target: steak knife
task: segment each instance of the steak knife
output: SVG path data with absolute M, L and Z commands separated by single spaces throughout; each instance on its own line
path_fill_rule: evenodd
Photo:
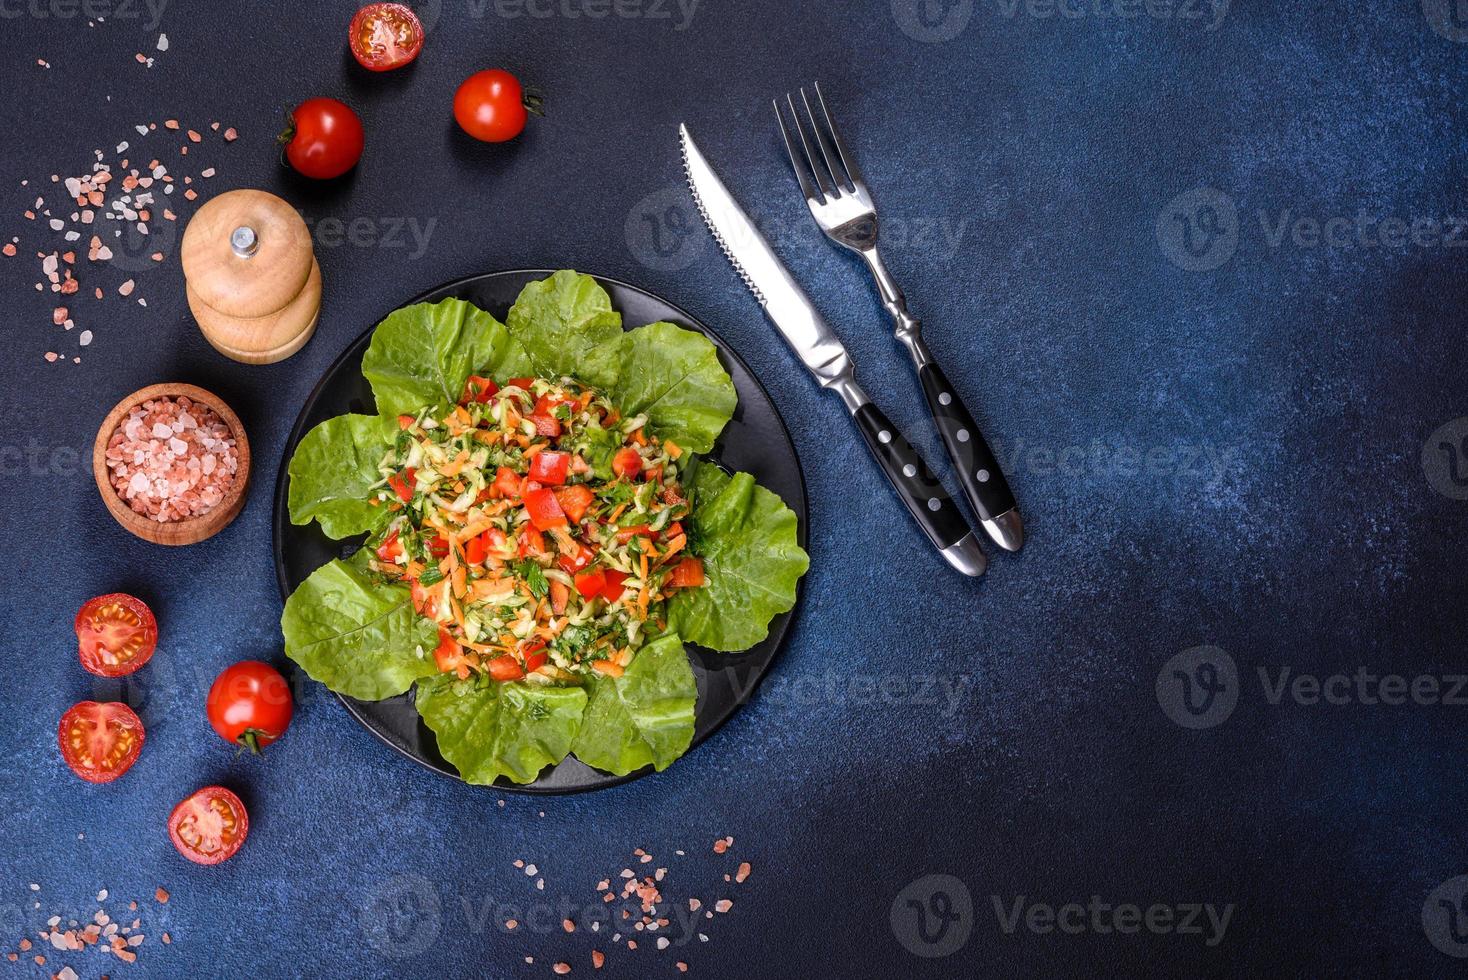
M 949 565 L 968 576 L 980 576 L 986 570 L 987 560 L 972 529 L 926 463 L 856 381 L 854 364 L 843 344 L 703 156 L 684 124 L 679 129 L 684 166 L 693 198 L 711 234 L 784 340 L 822 387 L 835 391 L 854 420 L 874 458 L 910 514 Z

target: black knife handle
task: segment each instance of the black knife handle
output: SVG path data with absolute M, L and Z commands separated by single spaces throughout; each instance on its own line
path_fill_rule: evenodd
M 946 449 L 958 471 L 960 482 L 970 503 L 981 520 L 991 520 L 1017 507 L 1015 498 L 991 450 L 970 413 L 939 366 L 930 360 L 920 368 L 919 375 L 929 408 Z
M 955 504 L 921 457 L 875 404 L 867 402 L 853 414 L 866 443 L 892 486 L 916 522 L 940 551 L 948 549 L 972 532 Z

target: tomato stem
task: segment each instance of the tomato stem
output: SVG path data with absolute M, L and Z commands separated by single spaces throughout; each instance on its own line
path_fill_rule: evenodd
M 538 117 L 545 117 L 544 109 L 545 99 L 538 91 L 527 89 L 523 92 L 522 102 L 528 112 Z
M 237 740 L 240 745 L 254 755 L 261 755 L 261 747 L 259 743 L 259 736 L 266 734 L 256 729 L 252 728 L 248 728 L 241 734 Z
M 277 135 L 276 142 L 283 147 L 289 143 L 294 138 L 296 131 L 296 124 L 293 113 L 290 109 L 282 109 L 286 119 L 285 128 Z

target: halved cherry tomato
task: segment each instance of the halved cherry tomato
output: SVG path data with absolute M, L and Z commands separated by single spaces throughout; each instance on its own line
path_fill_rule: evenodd
M 567 524 L 566 516 L 551 489 L 539 488 L 525 492 L 523 499 L 530 522 L 536 529 L 542 531 Z
M 93 598 L 84 604 L 75 618 L 74 627 L 78 641 L 81 664 L 88 672 L 105 677 L 117 677 L 133 673 L 149 661 L 155 650 L 158 636 L 156 620 L 148 606 L 140 600 L 124 593 L 114 593 Z
M 485 536 L 481 534 L 474 537 L 464 544 L 464 553 L 465 561 L 472 565 L 482 564 L 487 556 L 488 546 Z
M 466 404 L 471 401 L 479 403 L 487 403 L 491 397 L 497 393 L 499 389 L 493 380 L 472 374 L 467 380 L 465 393 L 460 400 L 460 404 Z
M 416 477 L 416 469 L 408 466 L 401 474 L 394 474 L 388 478 L 388 485 L 404 503 L 412 502 Z
M 625 543 L 629 541 L 634 537 L 641 536 L 651 538 L 654 534 L 649 525 L 643 524 L 618 529 L 616 533 L 616 540 L 620 543 Z
M 227 741 L 241 745 L 258 754 L 261 748 L 272 743 L 283 735 L 293 716 L 293 702 L 289 686 L 285 679 L 273 666 L 257 661 L 249 660 L 232 664 L 219 674 L 210 689 L 206 699 L 206 712 L 211 725 L 218 734 Z
M 144 726 L 137 715 L 128 705 L 120 702 L 102 703 L 83 701 L 70 708 L 61 718 L 58 730 L 58 743 L 63 759 L 76 775 L 91 783 L 107 783 L 120 777 L 136 762 L 145 740 Z
M 437 535 L 429 542 L 428 549 L 431 556 L 438 558 L 443 558 L 448 556 L 450 549 L 449 541 L 441 535 Z
M 569 601 L 569 587 L 558 580 L 552 579 L 549 583 L 549 594 L 553 613 L 559 615 L 565 611 Z
M 414 416 L 406 414 L 402 414 L 398 416 L 398 422 L 401 430 L 406 430 L 417 421 Z
M 204 865 L 218 864 L 234 855 L 247 837 L 249 825 L 248 813 L 239 797 L 229 790 L 219 786 L 210 786 L 199 790 L 178 804 L 171 813 L 168 823 L 170 838 L 181 854 L 193 862 Z
M 352 19 L 349 29 L 349 46 L 353 55 L 362 66 L 372 71 L 387 71 L 401 67 L 413 61 L 421 51 L 425 35 L 423 25 L 414 11 L 403 3 L 379 2 L 362 7 Z
M 522 479 L 514 470 L 504 466 L 499 466 L 496 471 L 496 475 L 492 488 L 500 497 L 507 499 L 515 499 L 519 497 L 522 489 Z
M 531 389 L 534 379 L 527 377 L 510 378 L 506 383 L 506 387 L 516 387 L 520 388 L 528 393 Z
M 702 560 L 696 557 L 690 556 L 682 559 L 674 568 L 667 583 L 674 587 L 696 587 L 703 586 L 706 580 Z
M 626 477 L 630 479 L 641 473 L 642 469 L 642 459 L 637 450 L 631 447 L 623 447 L 614 454 L 612 462 L 612 470 L 616 475 Z
M 552 416 L 541 414 L 532 414 L 527 416 L 535 426 L 536 434 L 541 436 L 556 437 L 560 435 L 562 431 L 561 422 Z
M 623 583 L 629 576 L 628 574 L 617 570 L 607 569 L 605 573 L 606 584 L 601 594 L 608 602 L 615 602 L 624 594 L 625 590 Z
M 563 452 L 542 450 L 531 460 L 528 477 L 543 484 L 560 485 L 565 483 L 570 463 L 570 454 Z
M 594 558 L 595 552 L 592 548 L 584 546 L 572 541 L 569 545 L 561 550 L 556 563 L 569 574 L 574 574 L 589 565 Z
M 574 581 L 577 592 L 584 598 L 591 599 L 601 594 L 606 587 L 607 583 L 606 573 L 599 568 L 594 570 L 577 573 L 574 577 Z
M 501 682 L 522 679 L 525 675 L 525 670 L 520 661 L 510 654 L 506 654 L 489 661 L 487 666 L 492 679 Z
M 584 485 L 572 485 L 556 491 L 556 497 L 563 510 L 572 523 L 579 524 L 582 520 L 594 499 L 592 491 Z
M 399 542 L 398 531 L 394 528 L 377 548 L 376 553 L 379 559 L 386 562 L 392 562 L 404 552 Z
M 436 664 L 440 672 L 452 672 L 466 662 L 462 647 L 444 627 L 439 626 L 439 642 L 433 653 Z

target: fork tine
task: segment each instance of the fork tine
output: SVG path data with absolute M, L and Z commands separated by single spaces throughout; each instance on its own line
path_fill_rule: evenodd
M 786 98 L 795 128 L 799 136 L 806 158 L 810 164 L 811 173 L 823 197 L 833 197 L 834 193 L 833 189 L 828 189 L 822 175 L 820 167 L 810 145 L 791 96 L 787 94 Z
M 785 123 L 784 117 L 777 100 L 772 100 L 772 105 L 776 114 L 781 134 L 791 162 L 792 168 L 799 183 L 803 194 L 809 204 L 820 203 L 820 197 L 807 172 L 806 167 L 795 149 Z
M 832 161 L 835 151 L 829 147 L 829 142 L 812 108 L 804 88 L 802 86 L 800 93 L 814 133 L 815 140 L 820 149 L 821 155 L 831 176 L 837 195 L 841 193 L 845 178 L 841 170 L 835 167 Z
M 853 188 L 860 186 L 863 179 L 856 164 L 854 156 L 849 150 L 843 140 L 830 115 L 826 105 L 818 81 L 814 85 L 826 125 L 833 141 L 842 166 L 845 170 L 851 181 Z

